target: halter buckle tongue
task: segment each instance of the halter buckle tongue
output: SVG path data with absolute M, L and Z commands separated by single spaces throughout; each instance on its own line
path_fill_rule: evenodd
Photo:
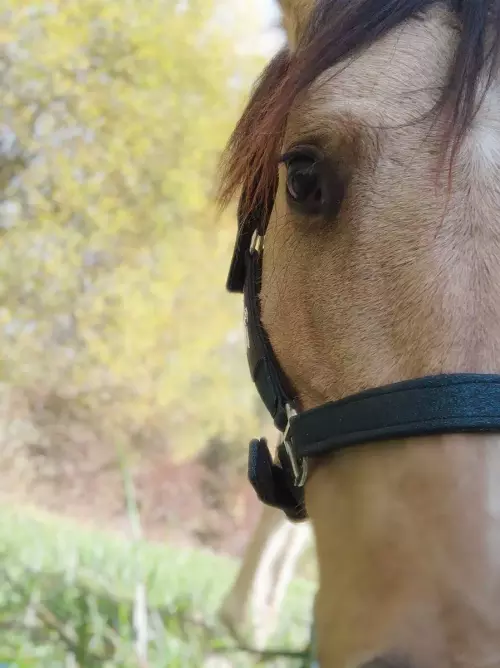
M 283 434 L 282 445 L 286 452 L 294 478 L 294 486 L 300 488 L 304 487 L 308 476 L 308 463 L 306 458 L 297 458 L 293 449 L 293 446 L 289 434 L 291 422 L 297 413 L 288 403 L 286 406 L 287 424 Z

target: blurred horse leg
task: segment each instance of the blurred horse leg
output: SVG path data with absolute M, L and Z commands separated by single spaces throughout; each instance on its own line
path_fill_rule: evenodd
M 293 524 L 287 520 L 281 511 L 268 507 L 264 507 L 259 523 L 251 539 L 238 574 L 219 611 L 219 617 L 237 638 L 241 638 L 248 623 L 252 634 L 252 640 L 260 649 L 275 629 L 279 609 L 293 575 L 298 560 L 309 538 L 309 526 Z
M 253 631 L 255 645 L 259 648 L 265 647 L 267 640 L 275 632 L 279 616 L 279 612 L 296 569 L 297 564 L 310 539 L 310 525 L 305 523 L 295 524 L 290 522 L 282 515 L 282 524 L 270 538 L 268 546 L 264 549 L 255 580 L 255 585 L 251 599 L 251 624 Z
M 256 588 L 256 580 L 261 574 L 260 566 L 267 548 L 271 540 L 279 531 L 285 520 L 281 512 L 264 505 L 259 522 L 251 538 L 243 558 L 239 571 L 231 588 L 225 597 L 219 611 L 220 618 L 236 637 L 240 637 L 248 621 L 250 601 L 254 598 L 253 594 Z M 268 578 L 264 578 L 265 583 L 268 584 Z M 261 593 L 262 587 L 257 587 Z M 265 601 L 268 596 L 264 596 Z

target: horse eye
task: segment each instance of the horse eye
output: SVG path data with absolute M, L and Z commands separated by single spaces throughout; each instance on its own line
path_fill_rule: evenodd
M 298 204 L 303 205 L 310 203 L 314 206 L 321 202 L 322 196 L 321 179 L 317 169 L 317 164 L 315 160 L 302 157 L 297 157 L 290 160 L 287 165 L 287 191 L 290 198 Z
M 281 161 L 285 164 L 287 173 L 286 178 L 287 195 L 289 202 L 299 213 L 311 215 L 323 215 L 328 216 L 333 213 L 337 213 L 344 195 L 343 188 L 337 175 L 331 173 L 325 160 L 307 149 L 296 149 L 284 155 Z M 336 210 L 332 212 L 332 203 Z

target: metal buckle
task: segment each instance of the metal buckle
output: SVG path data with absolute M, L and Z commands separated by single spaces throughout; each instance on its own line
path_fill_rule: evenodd
M 259 253 L 262 251 L 263 243 L 263 238 L 264 237 L 259 234 L 258 230 L 255 230 L 252 237 L 250 247 L 250 254 L 253 254 L 255 252 Z
M 307 481 L 308 473 L 308 462 L 306 458 L 301 458 L 297 459 L 293 450 L 291 442 L 288 437 L 290 426 L 290 419 L 297 415 L 297 413 L 288 403 L 286 406 L 287 419 L 288 419 L 287 425 L 283 434 L 283 443 L 289 459 L 294 476 L 294 485 L 297 487 L 303 487 Z

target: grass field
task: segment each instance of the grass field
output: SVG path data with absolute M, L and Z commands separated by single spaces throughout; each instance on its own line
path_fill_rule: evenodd
M 101 668 L 139 666 L 134 649 L 133 619 L 134 595 L 138 581 L 144 583 L 148 605 L 148 668 L 202 668 L 209 657 L 226 656 L 230 666 L 236 668 L 260 665 L 256 657 L 244 652 L 232 651 L 236 646 L 216 624 L 215 609 L 237 568 L 236 562 L 210 553 L 142 542 L 135 544 L 119 536 L 88 529 L 64 520 L 33 511 L 2 506 L 0 510 L 0 662 L 20 667 L 64 668 L 69 667 Z M 281 649 L 302 651 L 307 642 L 313 585 L 306 581 L 295 581 L 284 606 L 279 630 L 271 646 Z M 274 666 L 301 666 L 300 662 L 289 659 L 265 663 Z

